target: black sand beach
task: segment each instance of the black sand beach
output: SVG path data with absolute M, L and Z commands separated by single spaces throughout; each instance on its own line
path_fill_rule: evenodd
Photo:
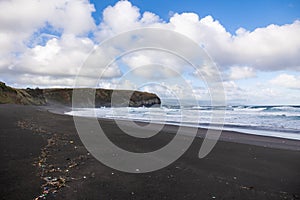
M 1 185 L 0 189 L 1 199 L 49 199 L 186 199 L 300 199 L 300 141 L 241 134 L 227 131 L 223 131 L 221 139 L 210 154 L 203 159 L 198 159 L 198 152 L 202 142 L 202 138 L 196 138 L 187 152 L 179 159 L 169 166 L 154 172 L 142 174 L 132 174 L 120 172 L 103 165 L 88 153 L 81 142 L 76 131 L 72 117 L 51 113 L 40 107 L 13 105 L 0 105 L 0 116 L 1 156 L 0 173 Z M 140 152 L 160 148 L 171 140 L 176 130 L 175 126 L 166 126 L 163 132 L 151 139 L 134 139 L 123 134 L 112 120 L 100 120 L 101 125 L 108 130 L 110 139 L 122 147 Z M 203 130 L 198 130 L 200 135 Z

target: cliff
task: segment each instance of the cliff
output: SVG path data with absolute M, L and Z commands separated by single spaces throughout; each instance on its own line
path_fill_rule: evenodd
M 49 105 L 58 104 L 68 106 L 72 106 L 72 95 L 73 89 L 29 89 L 31 88 L 23 89 L 18 89 L 7 86 L 4 82 L 0 82 L 0 104 L 8 103 L 12 104 L 35 105 Z M 137 91 L 121 90 L 96 89 L 95 98 L 95 106 L 98 107 L 105 106 L 107 107 L 111 106 L 111 98 L 114 91 L 114 106 L 127 106 L 126 101 L 127 97 L 130 96 L 129 107 L 139 107 L 143 106 L 147 107 L 160 105 L 161 102 L 159 97 L 157 95 L 150 93 Z M 80 89 L 80 90 L 89 92 L 91 89 Z

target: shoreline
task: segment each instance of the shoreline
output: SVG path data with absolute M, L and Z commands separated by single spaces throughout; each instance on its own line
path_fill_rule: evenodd
M 195 124 L 186 122 L 166 121 L 163 122 L 155 121 L 150 122 L 154 124 L 165 125 L 172 125 L 184 127 L 189 127 L 205 129 L 218 130 L 231 131 L 246 134 L 256 135 L 263 136 L 280 138 L 284 139 L 299 140 L 300 142 L 300 130 L 296 129 L 292 129 L 276 128 L 256 126 L 232 124 L 215 124 L 203 123 Z M 132 121 L 144 123 L 150 123 L 146 120 L 140 119 L 127 118 L 129 119 L 123 118 L 117 118 L 109 117 L 111 118 L 96 117 L 100 120 L 107 119 L 113 120 L 117 120 Z M 72 116 L 72 108 L 70 107 L 64 111 L 63 109 L 59 109 L 58 111 L 53 110 L 54 113 L 64 114 Z M 93 117 L 81 115 L 77 115 L 75 116 L 82 117 L 88 117 L 92 118 Z
M 203 140 L 203 129 L 199 129 L 199 137 L 195 138 L 191 146 L 180 158 L 170 165 L 160 170 L 143 174 L 128 174 L 109 168 L 98 161 L 85 149 L 75 129 L 72 116 L 54 114 L 41 107 L 13 105 L 0 105 L 1 155 L 2 164 L 0 166 L 1 176 L 1 192 L 3 199 L 33 199 L 45 194 L 46 199 L 300 199 L 300 193 L 300 152 L 295 147 L 300 147 L 299 141 L 285 140 L 267 137 L 253 136 L 226 131 L 221 134 L 221 138 L 211 153 L 203 159 L 198 159 L 198 152 Z M 165 126 L 163 130 L 152 138 L 140 139 L 130 137 L 121 132 L 113 120 L 99 120 L 104 129 L 108 130 L 108 137 L 122 148 L 138 152 L 145 152 L 161 148 L 172 139 L 177 128 L 176 126 Z M 295 146 L 291 149 L 283 148 L 290 145 Z
M 245 129 L 246 132 L 239 131 L 234 128 L 230 129 L 223 128 L 219 139 L 223 141 L 231 142 L 235 142 L 244 144 L 248 144 L 266 147 L 284 149 L 300 151 L 300 140 L 289 138 L 263 134 L 256 134 L 252 132 L 259 132 L 262 130 L 256 130 L 254 129 L 250 130 L 249 129 L 250 133 Z M 65 114 L 73 109 L 70 107 L 54 107 L 48 106 L 50 107 L 41 107 L 49 112 L 56 114 L 69 116 L 73 117 L 73 115 Z M 135 120 L 125 119 L 98 118 L 97 117 L 98 121 L 105 120 L 109 121 L 130 122 L 138 123 L 142 126 L 147 125 L 149 122 Z M 197 127 L 182 125 L 185 127 L 190 128 L 194 128 L 199 129 L 196 137 L 202 138 L 206 135 L 202 133 L 207 131 L 207 128 L 201 127 Z M 168 124 L 168 123 L 164 126 L 170 127 L 174 127 L 178 128 L 181 125 L 173 124 Z M 152 124 L 159 126 L 163 123 L 152 122 Z M 79 116 L 85 118 L 92 118 L 94 117 Z M 219 130 L 212 127 L 211 130 Z

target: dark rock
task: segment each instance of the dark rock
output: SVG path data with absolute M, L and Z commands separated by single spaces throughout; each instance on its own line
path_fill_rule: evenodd
M 123 90 L 96 89 L 96 91 L 88 88 L 78 89 L 82 94 L 81 102 L 75 103 L 84 107 L 89 107 L 94 100 L 95 104 L 95 107 L 100 107 L 104 106 L 109 107 L 113 106 L 116 107 L 122 107 L 126 106 L 133 107 L 139 107 L 143 106 L 147 107 L 158 106 L 161 104 L 161 100 L 157 95 L 150 93 L 137 91 Z M 25 89 L 18 89 L 7 86 L 4 82 L 0 82 L 0 104 L 8 103 L 12 104 L 35 105 L 49 105 L 58 104 L 66 106 L 72 106 L 72 100 L 73 90 L 72 88 L 52 89 L 41 89 L 37 88 L 33 89 L 29 88 Z M 95 98 L 91 99 L 87 98 L 94 95 L 87 95 L 92 93 L 90 92 L 95 92 Z

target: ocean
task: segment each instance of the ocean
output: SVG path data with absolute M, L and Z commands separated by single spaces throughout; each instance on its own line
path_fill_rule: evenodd
M 103 118 L 125 120 L 132 120 L 136 121 L 185 126 L 189 126 L 203 128 L 207 128 L 209 127 L 219 129 L 221 123 L 223 126 L 223 130 L 237 131 L 242 133 L 276 137 L 300 140 L 300 106 L 290 105 L 261 105 L 257 106 L 245 105 L 211 106 L 208 105 L 198 106 L 202 104 L 195 105 L 184 103 L 180 105 L 176 101 L 168 100 L 163 100 L 161 106 L 152 108 L 142 107 L 135 108 L 133 107 L 118 107 L 114 108 L 110 107 L 93 108 L 77 108 L 65 113 L 69 115 Z M 211 122 L 213 111 L 221 111 L 224 110 L 225 112 L 224 118 L 220 119 L 217 124 L 212 124 Z

